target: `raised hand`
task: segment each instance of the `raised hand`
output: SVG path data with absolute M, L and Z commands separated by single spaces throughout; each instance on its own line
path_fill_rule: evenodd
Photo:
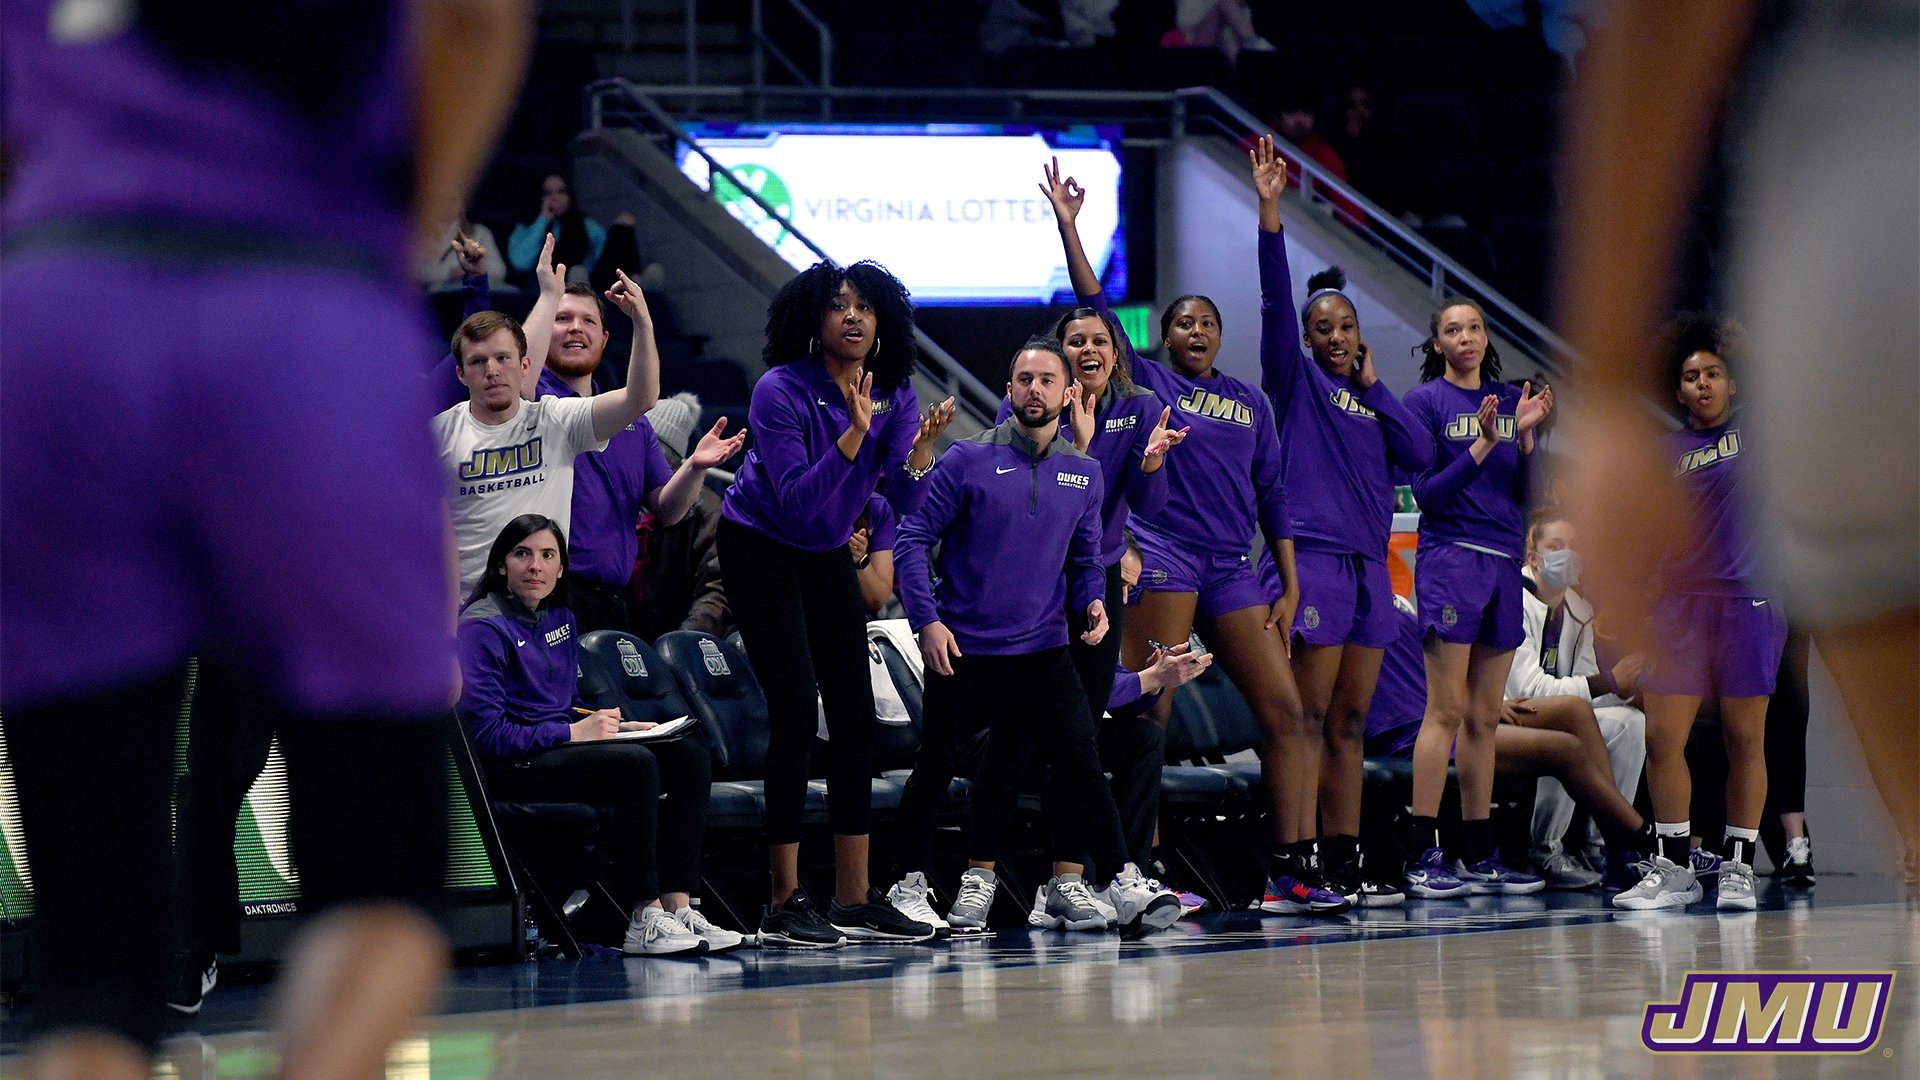
M 953 672 L 951 661 L 963 655 L 950 630 L 941 621 L 935 621 L 922 628 L 919 639 L 923 660 L 927 668 L 942 675 L 951 676 Z
M 1088 606 L 1086 612 L 1089 629 L 1080 635 L 1082 641 L 1089 645 L 1097 645 L 1105 636 L 1109 628 L 1109 622 L 1103 600 L 1094 600 Z
M 1044 181 L 1037 186 L 1053 206 L 1058 222 L 1063 225 L 1073 224 L 1086 193 L 1072 177 L 1061 178 L 1058 160 L 1055 156 L 1049 166 L 1043 166 Z
M 1259 198 L 1263 203 L 1277 201 L 1287 184 L 1287 163 L 1275 151 L 1272 135 L 1268 134 L 1260 137 L 1249 153 L 1254 185 Z
M 1095 401 L 1077 381 L 1068 386 L 1064 411 L 1075 448 L 1086 453 L 1097 430 L 1094 414 Z
M 921 418 L 918 431 L 915 436 L 912 449 L 916 451 L 924 449 L 930 452 L 939 435 L 949 426 L 956 414 L 955 400 L 950 397 L 944 401 L 929 408 Z
M 485 273 L 485 263 L 487 252 L 485 246 L 467 236 L 463 230 L 456 229 L 456 235 L 449 245 L 458 260 L 464 276 L 477 276 Z
M 1183 442 L 1190 430 L 1190 426 L 1184 426 L 1177 430 L 1170 430 L 1171 406 L 1163 407 L 1163 412 L 1155 427 L 1149 434 L 1147 447 L 1144 453 L 1143 466 L 1153 466 L 1144 470 L 1150 472 L 1157 468 L 1165 453 L 1173 447 Z
M 869 373 L 864 373 L 841 384 L 840 388 L 847 406 L 851 426 L 863 435 L 870 430 L 873 411 L 871 395 L 873 376 Z
M 604 293 L 605 297 L 630 318 L 638 328 L 651 327 L 650 311 L 641 287 L 622 270 L 616 270 L 617 279 L 613 286 Z
M 746 435 L 745 428 L 730 438 L 723 438 L 722 434 L 727 424 L 727 420 L 723 415 L 700 440 L 686 460 L 691 467 L 703 470 L 717 466 L 733 457 L 743 446 Z
M 542 249 L 534 268 L 538 292 L 544 296 L 551 296 L 556 304 L 560 295 L 564 292 L 567 268 L 564 264 L 557 264 L 552 261 L 555 242 L 555 235 L 550 231 L 546 236 Z

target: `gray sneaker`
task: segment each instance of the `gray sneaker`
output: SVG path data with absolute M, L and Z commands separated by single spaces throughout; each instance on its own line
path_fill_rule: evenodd
M 1100 896 L 1116 913 L 1116 925 L 1126 934 L 1138 936 L 1164 929 L 1180 918 L 1181 906 L 1177 895 L 1144 876 L 1135 864 L 1128 862 Z
M 985 929 L 997 886 L 997 879 L 993 871 L 981 868 L 968 868 L 961 877 L 958 895 L 949 910 L 946 920 L 953 929 Z
M 1066 874 L 1052 878 L 1043 889 L 1037 911 L 1029 916 L 1029 924 L 1044 929 L 1061 929 L 1075 931 L 1103 931 L 1109 927 L 1108 917 L 1100 911 L 1091 891 L 1080 874 Z
M 1654 855 L 1640 883 L 1614 896 L 1612 902 L 1614 906 L 1630 910 L 1651 910 L 1665 908 L 1682 908 L 1702 897 L 1703 891 L 1692 868 L 1678 866 L 1662 857 Z
M 1530 862 L 1533 870 L 1545 880 L 1547 889 L 1572 891 L 1589 889 L 1598 885 L 1602 879 L 1601 875 L 1588 867 L 1582 860 L 1565 852 L 1558 842 L 1551 842 L 1543 847 L 1537 846 L 1531 852 Z
M 1717 889 L 1716 907 L 1720 910 L 1752 910 L 1756 909 L 1754 874 L 1750 864 L 1726 860 L 1721 865 Z

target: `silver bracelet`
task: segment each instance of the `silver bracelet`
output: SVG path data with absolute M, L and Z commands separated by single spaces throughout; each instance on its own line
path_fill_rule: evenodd
M 931 458 L 926 468 L 916 470 L 911 464 L 911 455 L 903 464 L 904 470 L 911 479 L 917 481 L 922 479 L 932 471 L 937 459 Z

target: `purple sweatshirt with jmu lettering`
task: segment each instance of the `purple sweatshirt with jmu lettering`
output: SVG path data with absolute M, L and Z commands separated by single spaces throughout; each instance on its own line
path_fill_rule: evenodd
M 1280 422 L 1280 440 L 1298 547 L 1358 555 L 1384 562 L 1392 523 L 1395 486 L 1390 466 L 1411 472 L 1424 471 L 1432 461 L 1430 441 L 1382 381 L 1360 392 L 1351 380 L 1337 378 L 1322 370 L 1303 349 L 1300 317 L 1294 308 L 1283 233 L 1259 231 L 1258 259 L 1262 296 L 1261 362 L 1263 387 Z
M 1720 426 L 1704 429 L 1687 428 L 1664 435 L 1662 445 L 1694 507 L 1693 531 L 1681 548 L 1663 558 L 1660 565 L 1664 590 L 1675 593 L 1759 597 L 1767 595 L 1758 587 L 1759 555 L 1752 529 L 1747 524 L 1741 486 L 1748 462 L 1743 452 L 1743 413 L 1736 413 Z
M 925 496 L 928 480 L 914 481 L 904 470 L 920 422 L 917 398 L 908 379 L 874 399 L 874 410 L 866 437 L 852 462 L 835 445 L 850 423 L 845 397 L 817 358 L 810 357 L 769 369 L 753 387 L 748 422 L 752 446 L 723 503 L 722 517 L 792 547 L 819 553 L 846 545 L 860 513 L 875 490 L 884 495 L 902 519 L 912 512 Z
M 1524 522 L 1529 496 L 1530 456 L 1519 449 L 1514 416 L 1522 391 L 1506 383 L 1493 382 L 1468 391 L 1441 378 L 1434 378 L 1410 391 L 1404 404 L 1419 426 L 1432 435 L 1433 464 L 1413 478 L 1412 489 L 1421 511 L 1418 545 L 1422 551 L 1436 544 L 1453 543 L 1498 551 L 1517 561 L 1524 558 Z M 1499 441 L 1484 462 L 1475 462 L 1468 449 L 1481 436 L 1477 415 L 1480 401 L 1490 393 L 1499 398 Z
M 461 612 L 457 635 L 462 682 L 456 711 L 469 732 L 477 754 L 487 763 L 506 764 L 521 761 L 538 751 L 570 742 L 579 663 L 573 616 L 567 608 L 549 606 L 535 613 L 510 594 L 492 593 L 477 600 Z
M 1140 470 L 1150 437 L 1158 422 L 1164 404 L 1149 390 L 1137 384 L 1123 389 L 1118 380 L 1110 380 L 1095 407 L 1096 431 L 1085 453 L 1099 461 L 1107 486 L 1102 508 L 1103 535 L 1101 560 L 1107 567 L 1118 563 L 1126 548 L 1126 529 L 1130 514 L 1154 515 L 1168 502 L 1167 462 L 1151 474 Z M 1011 402 L 1004 397 L 995 422 L 1004 423 L 1012 416 Z M 1072 439 L 1064 415 L 1061 422 L 1061 436 Z
M 632 575 L 638 551 L 637 523 L 651 493 L 666 484 L 675 474 L 650 423 L 644 415 L 609 440 L 605 448 L 576 455 L 570 524 L 568 572 L 607 589 L 624 589 Z M 565 398 L 578 396 L 566 382 L 548 369 L 540 376 L 539 393 Z
M 1132 527 L 1167 544 L 1204 556 L 1244 556 L 1252 545 L 1256 520 L 1269 545 L 1294 536 L 1294 524 L 1282 475 L 1282 459 L 1273 416 L 1266 400 L 1250 383 L 1216 372 L 1211 378 L 1193 379 L 1139 355 L 1122 328 L 1119 344 L 1129 359 L 1132 378 L 1173 408 L 1172 427 L 1191 427 L 1188 437 L 1168 454 L 1160 472 L 1167 474 L 1168 500 L 1158 512 L 1134 511 Z M 1078 296 L 1080 304 L 1111 314 L 1103 291 Z
M 1024 655 L 1068 644 L 1067 602 L 1080 612 L 1105 595 L 1100 512 L 1104 491 L 1100 464 L 1059 437 L 1039 446 L 1014 419 L 950 446 L 929 477 L 930 486 L 922 506 L 900 522 L 894 552 L 897 587 L 914 631 L 940 620 L 952 632 L 964 655 Z

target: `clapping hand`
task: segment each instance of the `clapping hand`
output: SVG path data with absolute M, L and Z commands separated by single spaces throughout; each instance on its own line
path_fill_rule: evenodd
M 722 434 L 727 424 L 727 418 L 722 416 L 700 440 L 686 460 L 691 467 L 704 470 L 717 466 L 732 458 L 742 447 L 747 434 L 744 428 L 733 436 L 723 438 Z
M 950 425 L 956 414 L 955 398 L 949 397 L 944 401 L 929 408 L 920 420 L 919 429 L 914 439 L 913 450 L 925 449 L 930 452 L 934 443 L 942 432 Z

